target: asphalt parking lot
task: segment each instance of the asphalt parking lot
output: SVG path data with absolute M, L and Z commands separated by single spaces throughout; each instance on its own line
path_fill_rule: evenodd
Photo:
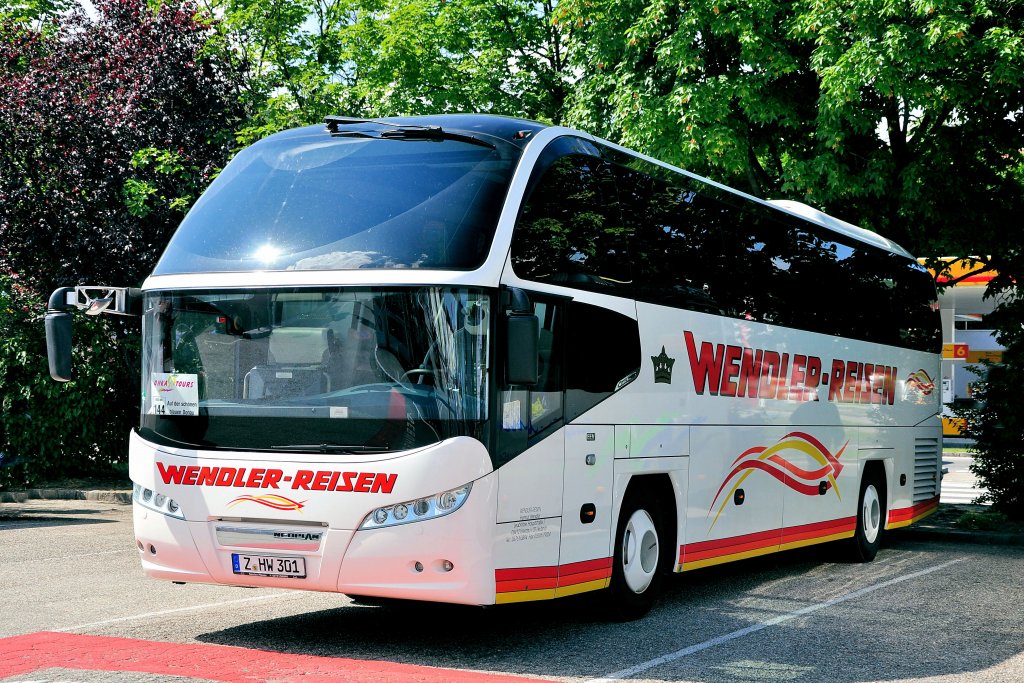
M 1024 681 L 1024 547 L 951 543 L 894 532 L 874 563 L 861 565 L 827 561 L 819 547 L 676 576 L 654 610 L 641 621 L 624 624 L 606 621 L 600 601 L 586 598 L 483 609 L 425 605 L 360 606 L 340 595 L 196 585 L 177 586 L 144 578 L 138 566 L 129 507 L 95 501 L 43 501 L 0 505 L 0 615 L 0 682 L 179 681 L 515 681 L 530 680 L 588 682 L 603 680 L 674 681 Z

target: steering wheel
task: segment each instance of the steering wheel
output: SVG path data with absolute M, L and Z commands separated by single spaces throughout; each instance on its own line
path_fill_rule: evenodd
M 401 376 L 399 380 L 401 382 L 405 381 L 408 377 L 418 376 L 417 384 L 422 384 L 425 377 L 434 377 L 434 372 L 432 369 L 424 368 L 414 368 L 404 372 Z

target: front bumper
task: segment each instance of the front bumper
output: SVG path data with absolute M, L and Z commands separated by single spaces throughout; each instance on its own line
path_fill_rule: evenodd
M 258 505 L 227 506 L 220 500 L 237 499 L 239 491 L 205 491 L 194 488 L 163 489 L 179 503 L 187 518 L 180 519 L 156 512 L 137 502 L 133 503 L 135 536 L 145 574 L 163 580 L 350 593 L 356 595 L 471 604 L 493 604 L 495 593 L 492 550 L 496 516 L 497 478 L 493 472 L 479 477 L 462 507 L 446 516 L 400 525 L 368 530 L 345 528 L 372 511 L 367 505 L 394 503 L 448 488 L 436 481 L 420 482 L 415 475 L 404 478 L 403 456 L 388 461 L 388 468 L 400 472 L 399 481 L 417 481 L 417 491 L 404 488 L 389 497 L 341 497 L 310 491 L 302 494 L 309 499 L 303 510 L 278 512 Z M 234 553 L 276 557 L 302 557 L 306 576 L 301 578 L 236 574 L 231 559 Z M 150 467 L 134 467 L 133 478 L 144 486 L 161 486 L 152 477 L 155 449 L 144 443 Z M 240 509 L 260 517 L 236 517 Z

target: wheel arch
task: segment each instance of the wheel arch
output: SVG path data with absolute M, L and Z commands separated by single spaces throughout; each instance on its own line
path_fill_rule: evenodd
M 888 513 L 891 507 L 891 491 L 890 480 L 893 469 L 893 464 L 891 459 L 873 459 L 862 462 L 861 475 L 862 481 L 870 477 L 876 478 L 880 483 L 882 489 L 879 493 L 880 500 L 885 504 L 885 520 L 883 520 L 883 529 L 887 524 Z
M 679 510 L 683 509 L 679 496 L 679 488 L 674 481 L 674 477 L 668 471 L 658 473 L 634 473 L 627 476 L 623 486 L 616 485 L 617 493 L 621 490 L 621 495 L 616 495 L 613 528 L 617 528 L 625 503 L 635 497 L 642 499 L 656 498 L 661 507 L 665 536 L 662 542 L 665 547 L 672 550 L 663 555 L 663 571 L 671 571 L 677 565 L 679 530 Z

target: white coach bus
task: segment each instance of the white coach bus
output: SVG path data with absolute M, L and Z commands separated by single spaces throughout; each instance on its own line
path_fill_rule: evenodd
M 884 531 L 908 524 L 936 510 L 940 485 L 939 316 L 930 275 L 897 244 L 795 202 L 765 202 L 578 131 L 501 117 L 456 115 L 371 121 L 341 118 L 273 135 L 238 154 L 188 213 L 142 290 L 79 287 L 55 291 L 48 316 L 51 375 L 68 380 L 71 308 L 142 315 L 142 420 L 129 439 L 136 539 L 144 572 L 164 580 L 343 592 L 347 594 L 483 605 L 556 598 L 605 588 L 618 615 L 634 618 L 648 610 L 663 575 L 827 541 L 840 541 L 856 560 L 872 560 Z

